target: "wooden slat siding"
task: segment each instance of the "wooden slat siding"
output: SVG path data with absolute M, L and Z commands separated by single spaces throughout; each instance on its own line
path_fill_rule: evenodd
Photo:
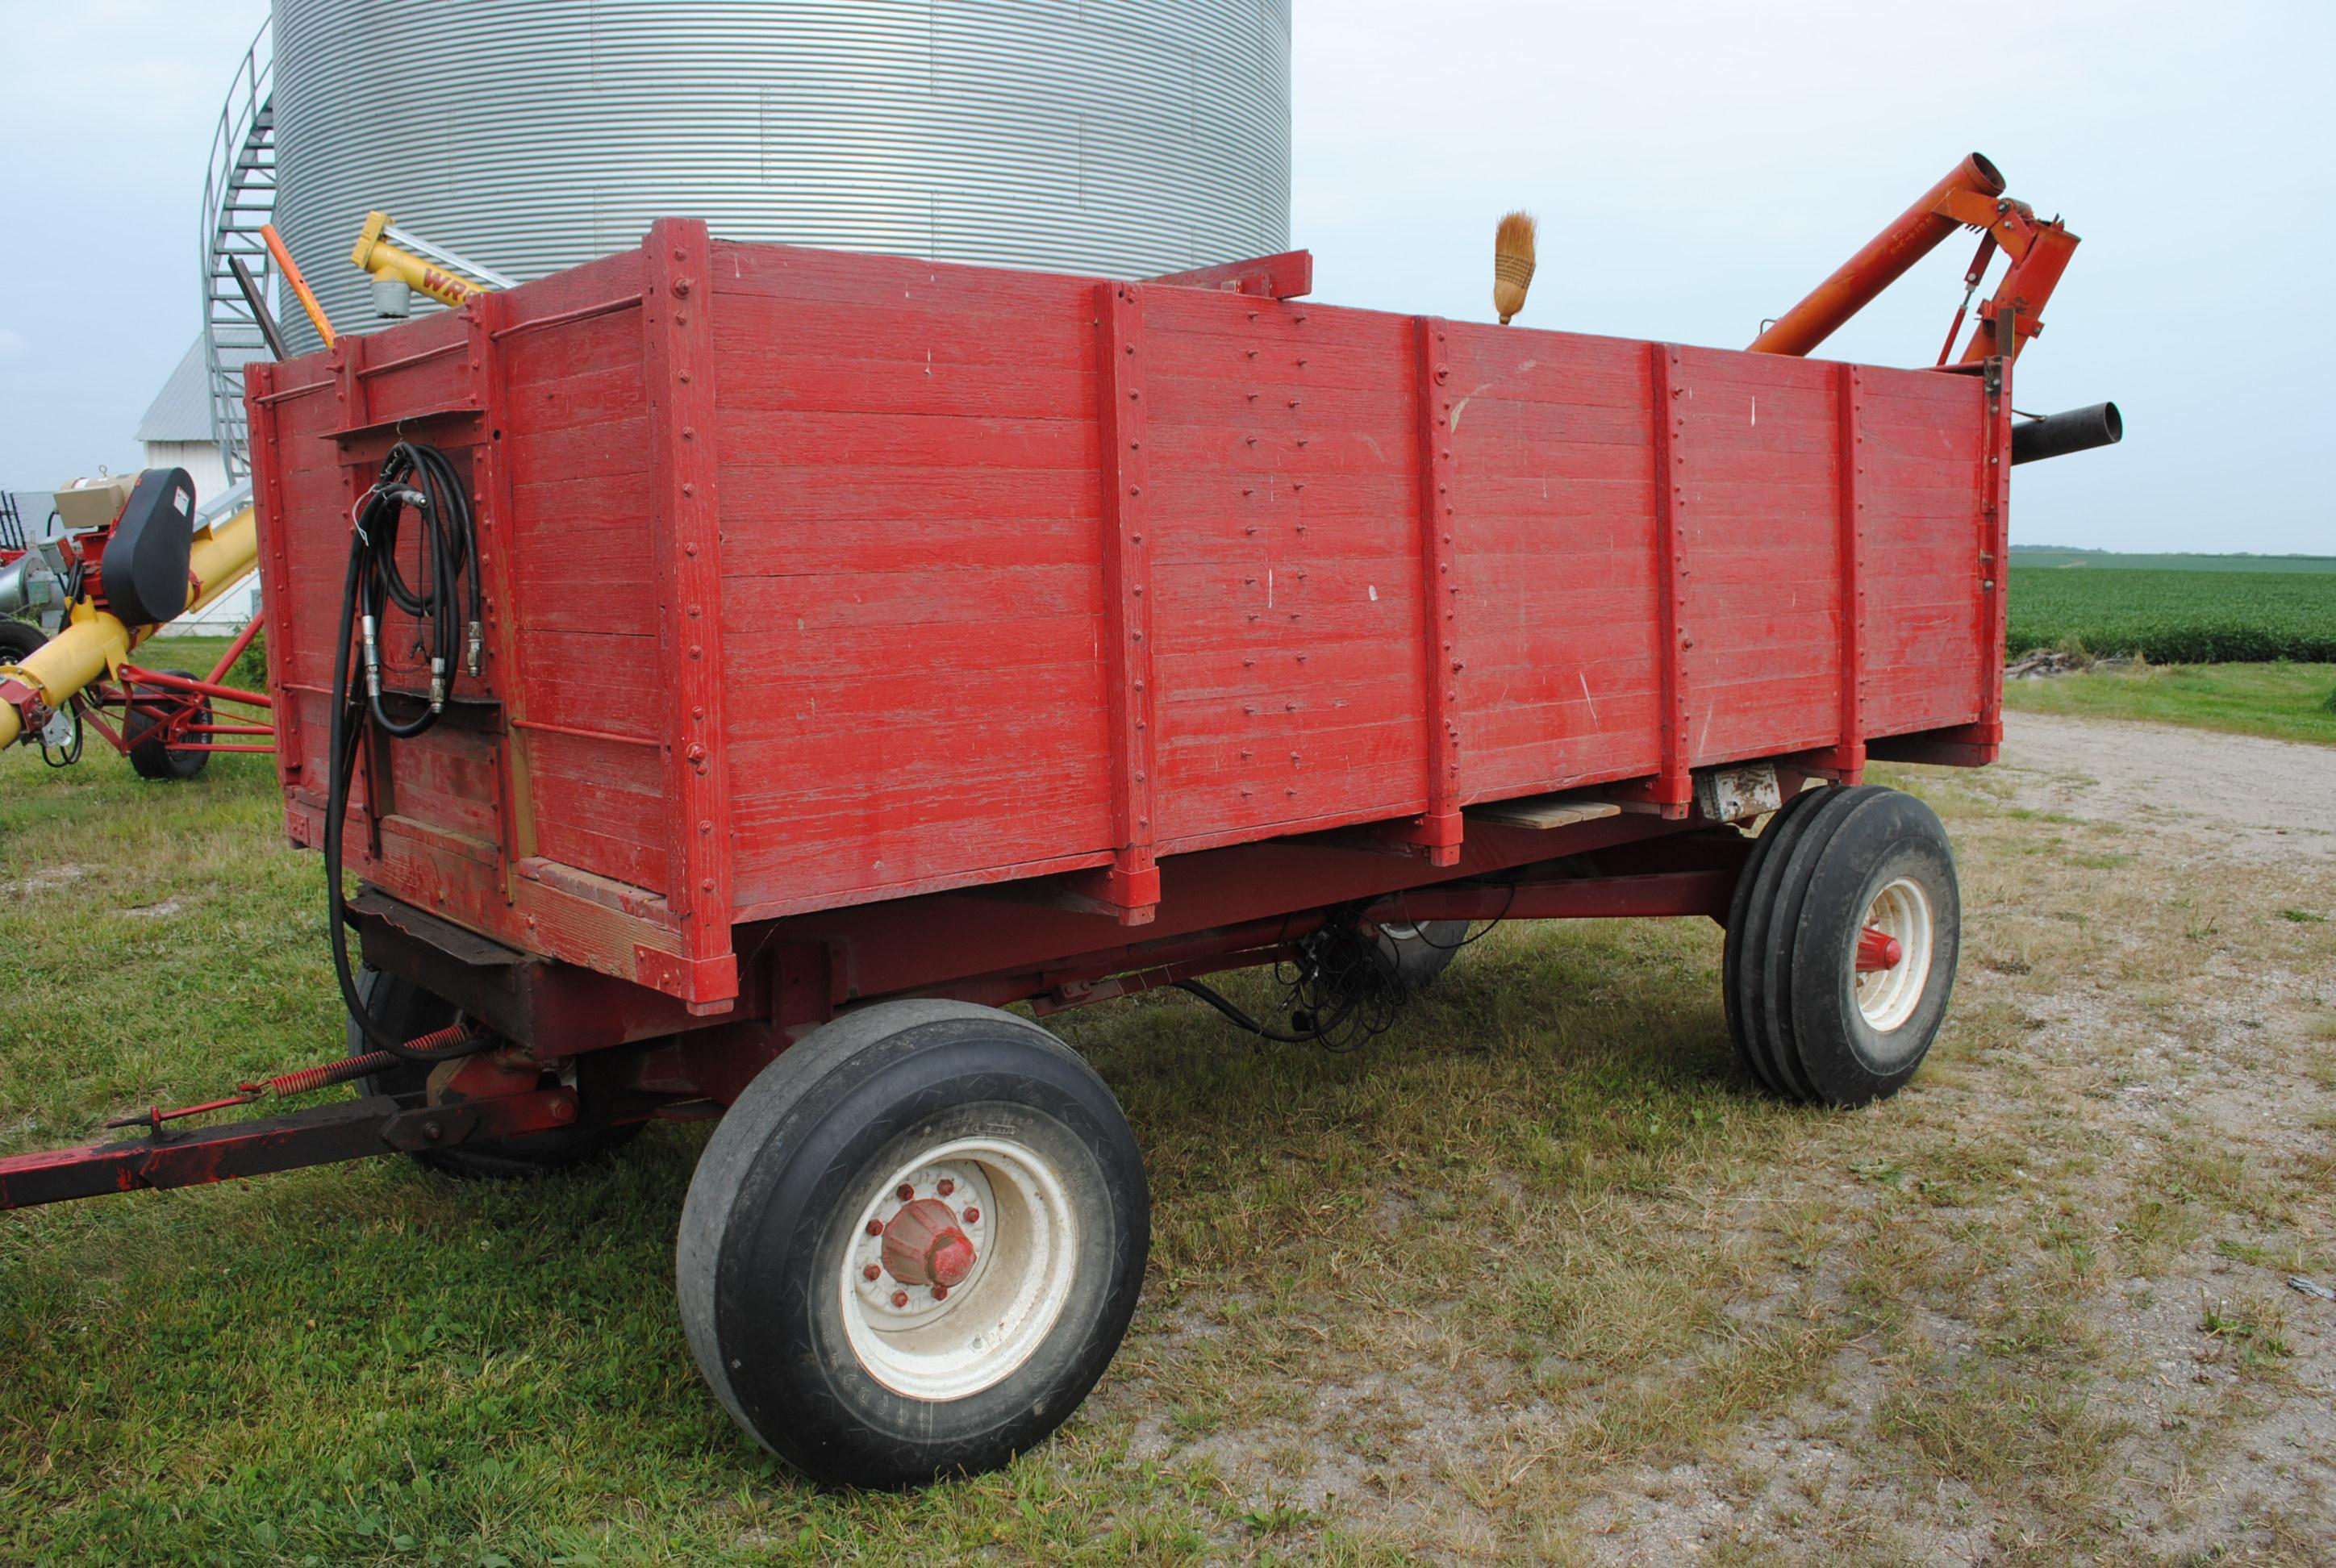
M 860 535 L 850 524 L 897 523 L 902 519 L 903 475 L 871 476 L 863 469 L 817 464 L 789 467 L 740 462 L 735 455 L 724 464 L 724 495 L 741 515 L 764 520 L 756 540 L 737 539 L 741 550 L 760 552 L 742 559 L 739 571 L 784 570 L 794 559 L 790 543 L 815 551 L 853 550 Z M 934 466 L 911 476 L 924 515 L 955 535 L 994 530 L 988 537 L 1011 541 L 1020 527 L 1066 526 L 1094 533 L 1097 501 L 1092 471 L 1022 471 Z
M 1426 700 L 1421 709 L 1426 804 L 1420 837 L 1434 865 L 1456 865 L 1465 831 L 1460 813 L 1463 739 L 1459 692 L 1465 663 L 1459 653 L 1460 581 L 1454 570 L 1458 508 L 1446 325 L 1441 318 L 1421 317 L 1415 320 L 1414 396 L 1417 406 L 1418 533 L 1421 657 Z
M 667 776 L 661 749 L 615 745 L 555 730 L 526 730 L 530 765 L 527 782 L 530 794 L 560 808 L 540 812 L 534 829 L 535 855 L 659 893 L 667 886 L 675 810 L 667 794 Z
M 1860 433 L 1864 435 L 1865 539 L 1860 582 L 1864 590 L 1865 738 L 1968 724 L 1978 718 L 1983 677 L 1970 657 L 1980 618 L 1972 578 L 1973 476 L 1983 465 L 1982 389 L 1973 377 L 1861 367 Z
M 940 365 L 910 356 L 864 359 L 808 355 L 790 342 L 784 352 L 772 352 L 772 345 L 747 341 L 735 326 L 717 330 L 717 348 L 742 367 L 723 382 L 723 407 L 739 412 L 833 415 L 989 417 L 1003 408 L 1066 410 L 1091 404 L 1095 395 L 1093 373 L 1084 366 L 1029 363 L 1001 345 L 999 364 L 958 359 Z
M 601 743 L 561 732 L 574 729 L 665 741 L 672 729 L 672 696 L 659 648 L 661 597 L 645 570 L 656 560 L 647 406 L 643 252 L 637 250 L 560 278 L 559 297 L 539 299 L 536 288 L 494 296 L 500 309 L 492 334 L 504 404 L 498 463 L 510 496 L 513 635 L 528 650 L 510 791 L 530 804 L 527 854 L 669 897 L 674 893 L 676 810 L 661 749 Z
M 1113 777 L 1112 829 L 1114 856 L 1105 896 L 1124 924 L 1148 923 L 1159 900 L 1160 879 L 1154 858 L 1158 687 L 1154 666 L 1153 565 L 1158 523 L 1147 491 L 1150 410 L 1144 400 L 1150 370 L 1144 306 L 1150 291 L 1131 284 L 1095 285 L 1097 424 L 1102 496 L 1101 559 L 1107 735 Z
M 465 320 L 461 312 L 448 311 L 417 318 L 412 335 L 401 335 L 390 347 L 375 337 L 356 337 L 350 341 L 368 345 L 362 362 L 352 358 L 353 375 L 364 385 L 364 402 L 351 406 L 364 416 L 357 424 L 388 425 L 429 420 L 453 412 L 479 408 L 479 388 L 470 364 Z M 412 438 L 430 440 L 428 430 L 415 430 Z
M 659 976 L 659 989 L 683 998 L 693 1012 L 724 1012 L 738 996 L 739 979 L 732 941 L 731 769 L 727 758 L 718 488 L 716 368 L 709 324 L 715 298 L 711 240 L 703 221 L 667 219 L 654 223 L 645 245 L 642 375 L 650 427 L 652 563 L 661 611 L 659 645 L 671 710 L 662 725 L 669 795 L 677 820 L 667 819 L 669 896 L 683 938 L 682 961 Z
M 447 723 L 437 726 L 422 735 L 399 743 L 394 763 L 397 812 L 418 823 L 492 843 L 500 842 L 501 823 L 498 746 L 493 735 Z
M 1690 702 L 1688 764 L 1698 768 L 1831 741 L 1837 702 L 1837 422 L 1828 366 L 1785 358 L 1747 379 L 1737 354 L 1682 348 L 1673 357 L 1681 394 L 1672 398 L 1675 468 L 1686 480 L 1678 511 L 1680 676 Z
M 586 873 L 539 861 L 522 863 L 516 901 L 507 908 L 490 872 L 482 875 L 473 859 L 447 847 L 404 833 L 393 817 L 378 859 L 368 852 L 359 835 L 349 836 L 348 871 L 407 901 L 501 940 L 628 979 L 639 978 L 639 950 L 678 956 L 681 943 L 662 901 Z M 291 812 L 304 842 L 321 842 L 321 813 L 316 806 L 295 801 Z
M 1459 642 L 1467 681 L 1461 694 L 1465 733 L 1464 803 L 1542 794 L 1562 785 L 1646 774 L 1657 768 L 1658 673 L 1650 385 L 1644 344 L 1455 324 L 1447 327 L 1455 455 L 1466 472 L 1465 546 L 1454 562 L 1467 608 Z
M 1409 319 L 1201 291 L 1150 289 L 1150 338 L 1182 373 L 1148 379 L 1150 483 L 1163 526 L 1154 563 L 1161 692 L 1158 817 L 1164 849 L 1259 835 L 1292 822 L 1366 822 L 1425 809 L 1424 764 L 1403 798 L 1388 800 L 1380 781 L 1339 771 L 1353 726 L 1375 725 L 1416 757 L 1424 701 L 1418 656 L 1406 646 L 1418 629 L 1416 413 L 1406 375 L 1389 394 L 1342 395 L 1358 364 L 1406 365 L 1413 354 Z
M 725 615 L 740 920 L 985 880 L 995 863 L 1089 864 L 1113 842 L 1105 712 L 1095 284 L 1086 280 L 930 268 L 885 258 L 871 273 L 821 254 L 717 246 L 715 345 L 722 356 Z

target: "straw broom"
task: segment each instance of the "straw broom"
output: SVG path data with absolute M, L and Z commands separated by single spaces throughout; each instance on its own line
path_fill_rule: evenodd
M 1494 302 L 1502 325 L 1506 325 L 1523 309 L 1535 268 L 1536 219 L 1527 212 L 1513 211 L 1500 219 L 1496 230 L 1495 242 Z

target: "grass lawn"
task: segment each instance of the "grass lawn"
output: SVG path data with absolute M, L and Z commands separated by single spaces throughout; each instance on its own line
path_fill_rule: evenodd
M 2006 706 L 2018 710 L 2156 722 L 2336 745 L 2336 664 L 2281 663 L 2151 667 L 2097 671 L 2006 683 Z
M 1173 992 L 1065 1016 L 1061 1030 L 1114 1085 L 1148 1154 L 1157 1217 L 1143 1307 L 1114 1368 L 1059 1437 L 997 1475 L 893 1496 L 816 1492 L 742 1439 L 694 1373 L 671 1292 L 673 1228 L 704 1128 L 658 1125 L 613 1164 L 528 1184 L 460 1183 L 393 1159 L 0 1217 L 0 1562 L 48 1563 L 1387 1563 L 1434 1558 L 1757 1563 L 2308 1561 L 2325 1519 L 2242 1463 L 2266 1410 L 2309 1434 L 2326 1407 L 2287 1369 L 2304 1311 L 2281 1271 L 2336 1269 L 2317 1133 L 2336 1104 L 2336 1027 L 2280 988 L 2336 961 L 2326 886 L 2297 870 L 2167 864 L 2140 835 L 2020 810 L 1989 774 L 1910 774 L 1955 832 L 1967 904 L 1963 979 L 1932 1063 L 1906 1095 L 1854 1115 L 1786 1107 L 1757 1094 L 1727 1044 L 1710 923 L 1601 922 L 1496 930 L 1389 1035 L 1352 1056 L 1253 1045 Z M 73 771 L 0 755 L 0 1154 L 91 1140 L 104 1118 L 337 1055 L 342 1025 L 325 954 L 318 859 L 286 848 L 268 760 L 228 756 L 195 784 L 144 784 L 98 747 Z M 2210 1064 L 2229 1023 L 2234 965 L 2265 1073 L 2241 1118 L 2203 1141 L 2150 1108 Z

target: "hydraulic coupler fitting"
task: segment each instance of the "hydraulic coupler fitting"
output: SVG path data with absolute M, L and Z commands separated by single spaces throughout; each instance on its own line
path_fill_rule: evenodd
M 375 619 L 371 614 L 361 617 L 362 639 L 365 677 L 369 696 L 377 702 L 382 691 L 380 662 Z

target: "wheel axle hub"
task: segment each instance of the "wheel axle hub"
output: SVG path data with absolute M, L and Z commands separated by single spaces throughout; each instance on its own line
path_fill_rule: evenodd
M 884 1228 L 882 1248 L 884 1269 L 902 1284 L 952 1287 L 965 1281 L 978 1261 L 975 1249 L 947 1204 L 936 1199 L 920 1199 L 906 1203 Z
M 1895 969 L 1903 959 L 1903 947 L 1898 939 L 1874 926 L 1867 924 L 1860 934 L 1854 966 L 1859 972 L 1872 972 Z

